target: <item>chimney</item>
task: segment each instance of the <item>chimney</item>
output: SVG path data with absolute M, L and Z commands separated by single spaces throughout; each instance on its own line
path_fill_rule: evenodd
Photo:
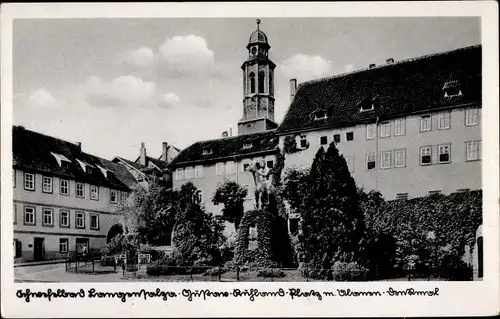
M 393 58 L 389 58 L 386 60 L 386 64 L 393 64 L 394 63 L 394 59 Z
M 370 69 L 376 67 L 376 64 L 373 63 L 369 65 L 369 67 Z
M 230 127 L 229 130 L 229 136 L 232 137 L 232 127 Z
M 290 79 L 290 101 L 293 101 L 296 91 L 297 87 L 297 80 L 293 78 L 294 79 Z
M 224 138 L 228 137 L 228 133 L 229 132 L 225 131 L 223 132 L 222 133 L 222 137 Z
M 79 150 L 81 151 L 82 143 L 81 142 L 77 142 L 75 143 Z
M 161 158 L 163 161 L 167 161 L 167 156 L 169 147 L 167 142 L 163 142 L 162 145 L 162 153 Z
M 140 154 L 140 159 L 139 161 L 141 165 L 146 166 L 147 163 L 146 158 L 146 152 L 145 143 L 143 142 L 141 143 Z

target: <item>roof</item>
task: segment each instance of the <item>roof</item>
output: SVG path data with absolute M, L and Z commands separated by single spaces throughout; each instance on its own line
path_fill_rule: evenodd
M 277 130 L 278 134 L 287 132 L 346 126 L 365 121 L 374 121 L 378 117 L 382 119 L 464 105 L 470 103 L 481 103 L 481 46 L 477 45 L 446 52 L 406 60 L 368 69 L 303 83 L 299 85 L 294 98 L 282 123 Z M 453 97 L 445 97 L 443 89 L 447 83 L 453 83 L 458 80 L 463 95 Z M 327 112 L 327 118 L 322 120 L 315 120 L 314 113 L 318 110 L 323 110 Z M 363 103 L 375 104 L 375 110 L 359 112 Z M 455 83 L 447 87 L 456 87 Z
M 168 163 L 166 161 L 159 159 L 157 159 L 147 156 L 147 160 L 150 161 L 156 166 L 160 169 L 162 170 L 167 168 L 168 167 Z
M 121 190 L 130 190 L 135 184 L 135 179 L 124 166 L 90 154 L 81 151 L 80 146 L 60 139 L 25 129 L 20 126 L 13 126 L 13 167 L 22 170 L 38 172 L 44 174 L 62 177 L 88 183 L 97 186 L 103 186 Z M 78 161 L 86 165 L 94 166 L 93 172 L 86 172 Z M 98 167 L 101 167 L 107 170 L 107 176 L 105 176 Z M 64 159 L 64 164 L 60 166 L 57 158 Z M 70 162 L 65 162 L 65 157 Z
M 249 41 L 250 44 L 257 43 L 268 43 L 268 39 L 265 33 L 259 30 L 255 30 L 251 35 Z
M 118 156 L 112 161 L 116 162 L 116 160 L 122 161 L 123 162 L 131 166 L 136 169 L 136 170 L 141 171 L 147 168 L 141 164 L 140 163 L 129 160 L 122 157 L 118 157 Z
M 187 164 L 192 164 L 193 162 L 204 163 L 216 162 L 225 159 L 231 158 L 235 156 L 239 158 L 250 157 L 256 154 L 269 153 L 277 152 L 278 148 L 278 139 L 275 135 L 275 130 L 272 130 L 263 132 L 241 135 L 197 142 L 191 145 L 182 151 L 170 162 L 169 166 L 173 167 L 180 166 Z M 212 151 L 208 154 L 204 154 L 204 150 Z

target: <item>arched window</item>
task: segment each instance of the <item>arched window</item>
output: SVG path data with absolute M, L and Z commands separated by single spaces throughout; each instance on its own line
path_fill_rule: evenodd
M 249 76 L 250 80 L 250 93 L 255 93 L 255 75 L 252 71 Z
M 262 70 L 260 73 L 259 71 L 259 93 L 264 93 L 265 74 Z

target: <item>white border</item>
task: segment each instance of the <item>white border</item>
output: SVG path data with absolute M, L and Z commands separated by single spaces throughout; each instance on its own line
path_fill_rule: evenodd
M 11 212 L 12 206 L 11 144 L 12 124 L 12 23 L 14 18 L 81 18 L 140 17 L 144 18 L 189 17 L 373 17 L 448 16 L 481 16 L 483 62 L 483 115 L 482 119 L 484 154 L 482 162 L 484 205 L 484 221 L 483 228 L 485 256 L 484 280 L 479 282 L 420 282 L 318 283 L 179 283 L 33 284 L 13 284 L 12 235 L 12 213 L 3 213 L 1 226 L 2 242 L 2 271 L 1 304 L 3 317 L 161 317 L 262 316 L 417 316 L 436 315 L 461 316 L 499 314 L 499 211 L 498 203 L 499 186 L 498 125 L 499 113 L 498 80 L 498 4 L 493 1 L 477 2 L 412 2 L 302 3 L 173 3 L 169 4 L 135 3 L 113 4 L 109 3 L 69 4 L 1 4 L 1 104 L 2 132 L 1 185 L 1 198 L 2 212 Z M 184 288 L 193 289 L 230 290 L 234 288 L 258 288 L 262 290 L 274 290 L 278 288 L 296 287 L 304 290 L 363 289 L 412 288 L 433 289 L 437 286 L 441 290 L 438 297 L 385 297 L 330 298 L 320 301 L 315 298 L 286 299 L 266 298 L 251 302 L 244 298 L 237 299 L 231 298 L 199 300 L 190 302 L 183 298 L 165 301 L 158 299 L 132 299 L 126 303 L 114 299 L 54 300 L 50 302 L 38 299 L 27 303 L 15 297 L 15 291 L 19 288 L 41 290 L 49 288 L 76 291 L 93 287 L 102 291 L 134 291 L 142 288 L 180 291 Z

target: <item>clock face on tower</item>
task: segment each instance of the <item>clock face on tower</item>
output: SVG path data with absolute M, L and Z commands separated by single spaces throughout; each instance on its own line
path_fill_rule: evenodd
M 257 51 L 256 47 L 253 47 L 251 50 L 252 55 L 255 55 Z

